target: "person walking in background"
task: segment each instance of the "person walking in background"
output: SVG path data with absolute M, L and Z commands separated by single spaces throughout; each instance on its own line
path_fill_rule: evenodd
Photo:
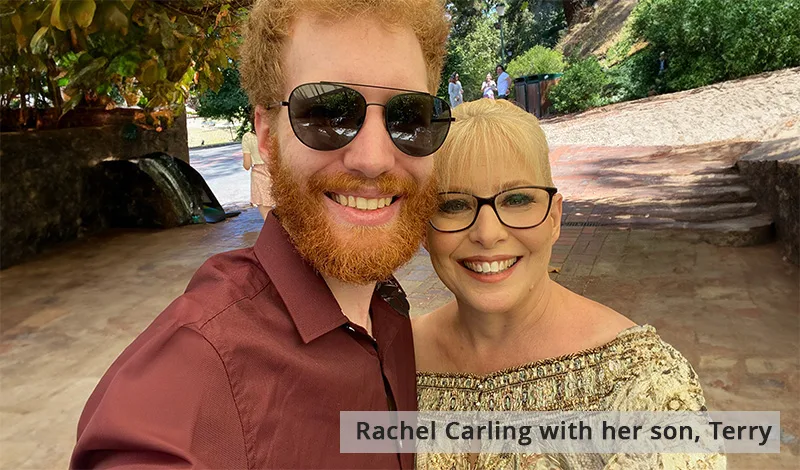
M 257 207 L 263 219 L 265 219 L 272 205 L 270 193 L 270 178 L 267 166 L 261 157 L 258 148 L 258 142 L 257 137 L 254 131 L 250 131 L 243 136 L 242 140 L 243 166 L 245 170 L 251 171 L 251 203 Z M 256 129 L 253 124 L 252 129 Z
M 498 76 L 497 83 L 497 99 L 508 99 L 511 90 L 512 82 L 509 74 L 507 73 L 502 65 L 497 65 L 496 72 Z
M 448 88 L 451 106 L 453 108 L 454 108 L 463 103 L 463 89 L 460 80 L 459 74 L 454 72 L 451 76 L 449 82 Z
M 492 78 L 491 73 L 488 73 L 484 82 L 483 82 L 481 87 L 482 97 L 494 100 L 495 98 L 495 91 L 497 90 L 497 86 L 495 82 Z

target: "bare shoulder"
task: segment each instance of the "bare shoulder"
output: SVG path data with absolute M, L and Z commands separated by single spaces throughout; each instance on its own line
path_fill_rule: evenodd
M 591 338 L 590 342 L 599 345 L 605 344 L 613 340 L 623 331 L 637 324 L 612 308 L 563 288 L 565 296 L 564 308 L 572 314 L 579 317 L 579 324 L 583 326 L 585 337 Z

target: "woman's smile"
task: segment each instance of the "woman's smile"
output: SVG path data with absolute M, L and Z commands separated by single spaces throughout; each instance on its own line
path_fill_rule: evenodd
M 522 257 L 518 256 L 499 255 L 491 257 L 479 256 L 470 257 L 459 260 L 458 263 L 464 270 L 471 277 L 482 282 L 490 283 L 494 283 L 502 281 L 508 278 L 514 271 L 514 269 Z

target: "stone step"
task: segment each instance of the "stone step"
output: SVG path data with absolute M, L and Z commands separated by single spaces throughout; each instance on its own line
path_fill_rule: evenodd
M 639 206 L 633 206 L 629 208 L 629 212 L 633 215 L 648 215 L 651 217 L 671 219 L 678 221 L 695 222 L 709 222 L 727 219 L 732 219 L 740 217 L 747 217 L 759 212 L 757 202 L 726 202 L 722 203 L 715 203 L 704 205 L 671 206 L 661 205 Z
M 756 213 L 749 216 L 711 221 L 697 221 L 693 222 L 672 219 L 667 217 L 647 217 L 639 215 L 611 215 L 593 219 L 587 226 L 611 226 L 634 227 L 663 230 L 673 230 L 678 234 L 682 234 L 691 239 L 700 240 L 719 246 L 750 246 L 774 242 L 775 234 L 773 220 L 768 214 Z M 575 226 L 580 224 L 567 222 L 564 226 Z
M 702 239 L 707 242 L 719 246 L 749 246 L 763 244 L 771 242 L 775 239 L 775 230 L 773 220 L 767 213 L 757 213 L 750 216 L 706 222 L 697 222 L 689 223 L 687 228 L 700 234 Z
M 701 206 L 720 203 L 747 202 L 753 202 L 752 192 L 748 186 L 742 185 L 711 186 L 697 185 L 685 187 L 681 186 L 662 185 L 658 187 L 658 191 L 654 193 L 652 188 L 643 187 L 630 189 L 626 195 L 617 197 L 615 202 L 621 206 L 636 205 L 662 205 L 670 207 L 689 206 L 697 205 Z

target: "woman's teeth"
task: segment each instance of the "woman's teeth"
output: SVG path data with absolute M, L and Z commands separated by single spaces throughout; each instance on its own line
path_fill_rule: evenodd
M 392 197 L 380 198 L 367 198 L 341 195 L 342 194 L 331 193 L 330 198 L 341 205 L 362 210 L 376 210 L 391 205 L 392 201 Z
M 474 262 L 464 261 L 463 264 L 469 270 L 479 273 L 498 273 L 504 271 L 514 265 L 518 261 L 518 256 L 507 260 L 488 262 Z

